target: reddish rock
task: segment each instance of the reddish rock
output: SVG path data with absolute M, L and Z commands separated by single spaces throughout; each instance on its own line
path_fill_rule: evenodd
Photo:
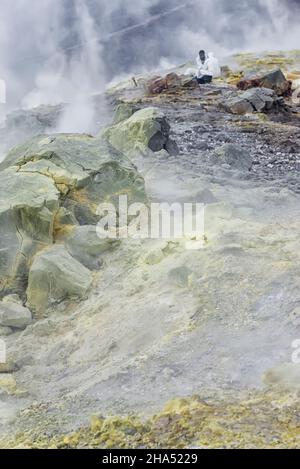
M 197 88 L 197 82 L 189 77 L 185 76 L 180 76 L 175 73 L 170 73 L 163 77 L 157 76 L 152 78 L 147 84 L 148 91 L 150 95 L 160 94 L 164 92 L 174 92 L 181 89 L 186 88 Z
M 278 69 L 264 75 L 251 77 L 240 80 L 237 84 L 237 87 L 241 90 L 247 90 L 251 88 L 259 87 L 264 88 L 268 88 L 274 90 L 278 96 L 287 96 L 291 95 L 292 89 L 292 82 L 286 79 L 283 73 L 280 69 Z

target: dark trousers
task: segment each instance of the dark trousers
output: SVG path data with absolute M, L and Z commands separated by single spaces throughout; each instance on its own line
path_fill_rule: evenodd
M 208 84 L 212 82 L 212 76 L 208 75 L 205 75 L 200 78 L 196 77 L 196 79 L 199 85 L 200 84 Z

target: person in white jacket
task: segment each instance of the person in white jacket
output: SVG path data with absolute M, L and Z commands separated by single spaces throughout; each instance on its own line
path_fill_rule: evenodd
M 198 84 L 204 84 L 211 83 L 213 78 L 217 78 L 221 75 L 221 71 L 219 63 L 216 57 L 211 52 L 206 54 L 204 50 L 201 50 L 196 60 L 198 69 L 196 77 Z

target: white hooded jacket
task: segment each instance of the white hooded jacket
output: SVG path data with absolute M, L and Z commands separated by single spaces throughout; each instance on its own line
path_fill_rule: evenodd
M 198 56 L 196 60 L 198 68 L 197 77 L 199 78 L 205 75 L 211 76 L 215 78 L 220 77 L 221 73 L 219 62 L 212 52 L 208 53 L 206 59 L 204 63 L 202 63 L 199 56 Z

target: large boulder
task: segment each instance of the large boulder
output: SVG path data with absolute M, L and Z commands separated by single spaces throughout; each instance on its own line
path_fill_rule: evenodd
M 235 95 L 226 100 L 223 104 L 226 110 L 234 114 L 239 114 L 241 115 L 249 113 L 258 112 L 263 112 L 271 110 L 274 105 L 277 101 L 277 97 L 274 91 L 267 88 L 252 88 L 237 95 Z
M 18 293 L 23 299 L 27 286 L 29 269 L 37 253 L 59 240 L 63 242 L 77 225 L 96 225 L 100 217 L 97 211 L 99 204 L 104 202 L 118 205 L 120 195 L 128 195 L 128 204 L 147 201 L 143 179 L 129 159 L 111 146 L 108 142 L 86 135 L 62 135 L 38 136 L 11 150 L 0 166 L 0 298 L 10 293 Z M 78 238 L 73 236 L 73 244 L 79 243 Z
M 255 112 L 254 111 L 254 109 L 251 103 L 247 100 L 240 96 L 235 96 L 225 100 L 222 104 L 223 107 L 229 112 L 235 114 L 242 115 Z
M 110 127 L 105 130 L 102 135 L 113 147 L 129 156 L 133 154 L 135 150 L 142 150 L 149 148 L 155 152 L 170 148 L 170 138 L 169 140 L 170 127 L 163 113 L 158 109 L 150 107 L 137 111 L 128 119 Z
M 92 276 L 90 271 L 68 253 L 63 245 L 54 245 L 54 246 L 41 252 L 36 256 L 29 272 L 27 295 L 28 305 L 32 312 L 39 316 L 43 314 L 47 308 L 68 299 L 79 299 L 85 296 L 92 283 Z
M 38 173 L 23 173 L 14 168 L 10 168 L 0 172 L 0 294 L 6 291 L 21 291 L 26 284 L 29 262 L 33 255 L 45 245 L 53 243 L 53 231 L 55 215 L 59 205 L 59 193 L 52 179 Z
M 280 69 L 277 69 L 262 75 L 258 75 L 246 78 L 241 80 L 237 83 L 237 87 L 241 90 L 246 90 L 254 87 L 258 87 L 271 89 L 279 96 L 286 96 L 291 94 L 292 82 L 286 79 L 283 73 Z
M 93 211 L 101 202 L 115 201 L 120 193 L 125 194 L 133 201 L 145 201 L 144 182 L 130 161 L 122 154 L 106 142 L 87 135 L 73 134 L 62 134 L 50 136 L 39 136 L 13 149 L 0 165 L 0 170 L 13 166 L 18 169 L 18 173 L 42 174 L 49 178 L 55 185 L 61 194 L 69 199 L 87 206 Z

